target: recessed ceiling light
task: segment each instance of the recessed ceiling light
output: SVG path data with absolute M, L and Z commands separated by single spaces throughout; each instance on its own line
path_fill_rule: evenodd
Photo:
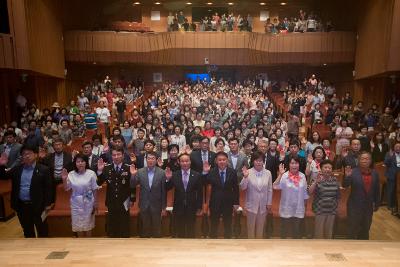
M 207 5 L 212 5 L 213 3 L 212 2 L 208 2 Z
M 260 2 L 260 6 L 261 4 L 263 6 L 267 4 L 264 2 Z
M 185 3 L 188 5 L 189 5 L 193 4 L 190 2 Z
M 327 63 L 324 63 L 323 66 L 327 66 Z
M 234 3 L 230 2 L 229 1 L 228 5 L 234 5 Z
M 162 3 L 158 2 L 155 2 L 156 5 L 160 5 Z
M 288 3 L 284 2 L 279 3 L 282 5 L 286 5 Z
M 134 2 L 134 5 L 140 5 L 140 2 Z

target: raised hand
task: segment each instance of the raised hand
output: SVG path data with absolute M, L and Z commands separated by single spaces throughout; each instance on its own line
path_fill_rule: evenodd
M 68 171 L 64 168 L 63 167 L 61 174 L 62 180 L 65 182 L 68 176 Z
M 286 170 L 283 163 L 282 162 L 279 166 L 278 174 L 279 173 L 281 175 L 283 175 L 286 171 Z
M 352 174 L 352 170 L 351 166 L 346 166 L 345 169 L 345 174 L 346 178 L 347 176 L 351 176 Z
M 348 154 L 348 148 L 347 147 L 343 147 L 341 153 L 341 155 L 343 158 L 347 156 Z
M 243 174 L 243 178 L 246 178 L 244 179 L 248 178 L 249 174 L 249 171 L 247 167 L 245 166 L 243 166 L 242 170 Z
M 373 150 L 375 146 L 374 142 L 371 140 L 370 143 L 371 150 Z
M 97 166 L 97 170 L 98 172 L 102 172 L 104 170 L 105 164 L 104 160 L 101 158 L 98 160 Z
M 168 166 L 165 171 L 165 175 L 168 181 L 169 180 L 172 178 L 172 171 Z
M 136 164 L 131 164 L 130 167 L 130 172 L 132 176 L 135 176 L 137 173 L 137 169 L 135 165 Z
M 310 165 L 311 164 L 313 160 L 313 158 L 312 154 L 308 154 L 307 161 Z
M 74 157 L 79 154 L 79 151 L 75 150 L 73 150 L 72 154 L 72 158 L 76 158 Z
M 163 165 L 163 161 L 160 156 L 157 160 L 157 163 L 158 167 L 162 167 Z
M 322 172 L 318 172 L 318 174 L 315 181 L 318 183 L 322 181 L 323 177 Z
M 3 166 L 7 165 L 8 161 L 8 157 L 6 153 L 2 153 L 0 157 L 0 166 Z
M 208 162 L 204 162 L 203 165 L 203 171 L 204 173 L 208 173 L 210 171 L 211 167 L 209 163 Z
M 183 152 L 189 154 L 191 154 L 192 151 L 189 145 L 186 145 L 184 148 Z

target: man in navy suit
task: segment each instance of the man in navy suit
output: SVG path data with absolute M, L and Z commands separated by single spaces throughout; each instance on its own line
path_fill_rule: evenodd
M 345 177 L 343 181 L 343 188 L 351 187 L 351 192 L 347 204 L 348 236 L 349 239 L 358 239 L 369 240 L 369 232 L 372 221 L 373 212 L 378 210 L 380 197 L 380 186 L 378 173 L 373 169 L 371 168 L 372 158 L 370 152 L 361 152 L 358 158 L 358 166 L 352 169 L 351 166 L 345 166 Z
M 16 212 L 20 223 L 23 229 L 24 235 L 26 238 L 36 237 L 35 227 L 38 237 L 46 237 L 48 234 L 48 230 L 46 218 L 46 214 L 51 208 L 53 192 L 53 185 L 50 171 L 48 167 L 40 164 L 37 162 L 38 152 L 38 147 L 33 147 L 29 145 L 24 145 L 21 150 L 22 160 L 22 164 L 14 168 L 5 174 L 4 167 L 7 163 L 7 158 L 3 156 L 0 159 L 0 175 L 5 175 L 12 179 L 11 206 Z
M 236 171 L 228 166 L 228 155 L 224 152 L 218 152 L 216 155 L 216 167 L 210 170 L 210 166 L 208 163 L 204 168 L 204 172 L 209 174 L 206 177 L 207 183 L 211 185 L 211 193 L 209 205 L 211 223 L 210 236 L 212 238 L 217 238 L 217 232 L 220 218 L 222 214 L 224 226 L 224 238 L 231 238 L 232 234 L 232 214 L 239 206 L 239 193 L 238 180 Z
M 397 177 L 400 172 L 400 142 L 396 142 L 393 147 L 392 151 L 387 153 L 384 162 L 386 169 L 385 175 L 387 179 L 387 193 L 388 201 L 387 199 L 388 206 L 391 210 L 393 215 L 397 215 L 398 210 L 397 195 Z
M 195 238 L 195 225 L 196 215 L 200 216 L 202 214 L 203 194 L 202 176 L 197 172 L 191 169 L 191 163 L 189 154 L 184 153 L 179 156 L 178 161 L 181 169 L 173 173 L 168 167 L 166 170 L 166 175 L 167 181 L 166 186 L 167 190 L 174 188 L 174 194 L 173 215 L 175 232 L 178 238 Z

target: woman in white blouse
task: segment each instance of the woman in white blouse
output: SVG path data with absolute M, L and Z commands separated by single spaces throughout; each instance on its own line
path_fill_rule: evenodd
M 245 206 L 247 217 L 247 224 L 248 238 L 263 238 L 263 233 L 267 212 L 271 212 L 272 198 L 273 191 L 272 188 L 272 177 L 270 171 L 265 169 L 263 165 L 265 160 L 265 155 L 257 150 L 252 157 L 252 162 L 254 167 L 248 170 L 245 166 L 243 169 L 244 176 L 240 184 L 241 190 L 246 190 L 246 206 Z
M 300 224 L 302 219 L 304 218 L 306 206 L 306 201 L 309 197 L 307 191 L 307 183 L 305 175 L 299 171 L 299 157 L 296 155 L 289 155 L 289 171 L 286 171 L 283 164 L 280 164 L 278 177 L 272 187 L 277 190 L 281 190 L 281 197 L 280 201 L 279 214 L 281 218 L 281 238 L 284 239 L 290 230 L 292 238 L 301 238 Z

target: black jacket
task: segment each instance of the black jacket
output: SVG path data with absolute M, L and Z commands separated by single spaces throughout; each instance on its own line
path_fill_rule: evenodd
M 55 159 L 55 153 L 52 153 L 47 156 L 47 157 L 40 161 L 40 163 L 47 166 L 50 170 L 50 174 L 53 179 L 54 177 Z M 71 153 L 63 151 L 63 168 L 67 169 L 68 172 L 72 170 L 73 169 L 72 162 L 72 157 Z
M 53 188 L 52 176 L 48 167 L 41 164 L 37 163 L 33 172 L 30 189 L 30 196 L 35 214 L 40 215 L 46 207 L 51 205 L 52 202 Z M 21 181 L 21 177 L 23 169 L 23 165 L 20 165 L 11 170 L 7 175 L 12 179 L 11 206 L 15 211 L 19 212 L 19 197 Z
M 225 211 L 232 211 L 234 205 L 239 205 L 239 189 L 238 180 L 237 176 L 236 171 L 229 167 L 226 169 L 225 180 L 224 186 L 221 184 L 221 180 L 219 170 L 217 167 L 211 170 L 206 177 L 206 182 L 211 185 L 211 193 L 209 205 L 210 211 L 216 211 L 220 210 Z
M 200 173 L 202 173 L 203 169 L 203 164 L 201 150 L 195 150 L 197 151 L 193 151 L 190 156 L 191 160 L 191 168 L 197 172 Z M 208 162 L 212 168 L 215 164 L 215 153 L 211 151 L 208 151 Z
M 185 209 L 195 214 L 197 210 L 202 209 L 203 199 L 203 187 L 202 176 L 197 172 L 190 170 L 189 181 L 187 186 L 187 190 L 185 192 L 182 176 L 182 171 L 181 170 L 174 172 L 172 177 L 166 184 L 167 191 L 174 188 L 174 199 L 173 210 L 174 214 L 178 214 L 183 215 Z

